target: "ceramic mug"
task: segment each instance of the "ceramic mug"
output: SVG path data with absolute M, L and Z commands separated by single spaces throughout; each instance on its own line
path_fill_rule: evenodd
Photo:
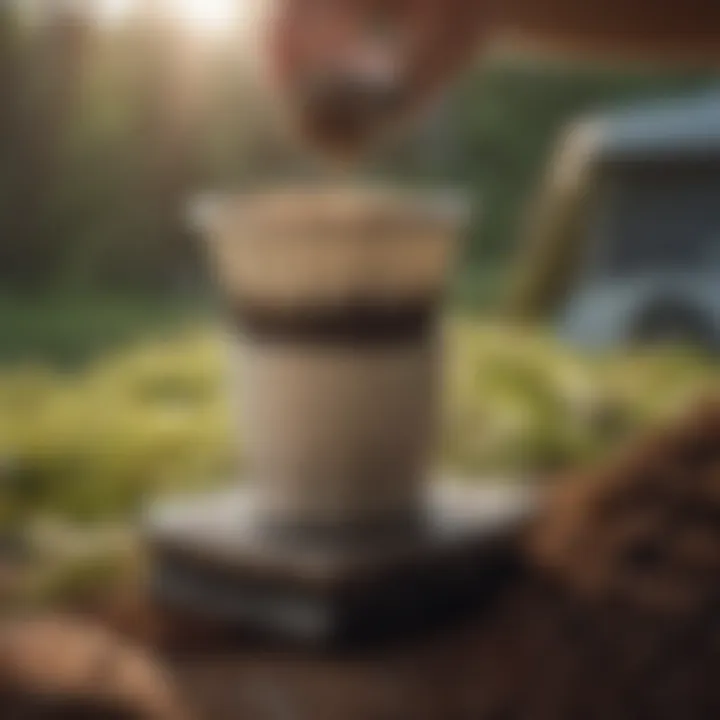
M 335 188 L 277 190 L 205 199 L 195 207 L 194 220 L 202 229 L 233 328 L 236 381 L 244 462 L 257 497 L 259 518 L 269 526 L 284 528 L 377 528 L 415 519 L 422 511 L 426 474 L 432 462 L 439 415 L 440 338 L 439 317 L 444 292 L 459 246 L 460 231 L 467 220 L 467 203 L 456 192 L 406 191 L 383 187 Z

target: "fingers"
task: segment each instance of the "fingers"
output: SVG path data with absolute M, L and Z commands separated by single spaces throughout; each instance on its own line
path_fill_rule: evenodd
M 13 697 L 16 705 L 25 703 L 29 706 L 86 708 L 98 711 L 97 717 L 113 717 L 112 713 L 126 712 L 127 716 L 155 720 L 181 720 L 186 716 L 179 709 L 168 678 L 153 659 L 138 649 L 124 644 L 105 631 L 59 618 L 7 621 L 0 630 L 0 696 Z
M 275 79 L 296 125 L 311 144 L 332 152 L 351 155 L 362 151 L 398 119 L 408 120 L 415 110 L 429 101 L 475 52 L 484 0 L 282 0 L 271 33 L 271 48 Z
M 416 0 L 418 14 L 415 26 L 415 45 L 411 62 L 404 108 L 405 112 L 429 101 L 470 64 L 481 52 L 483 38 L 490 26 L 490 18 L 486 0 Z

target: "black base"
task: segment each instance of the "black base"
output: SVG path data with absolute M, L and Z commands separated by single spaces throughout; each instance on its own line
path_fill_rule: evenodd
M 191 613 L 232 629 L 242 629 L 305 645 L 339 646 L 364 644 L 424 630 L 456 619 L 490 601 L 517 564 L 513 539 L 533 504 L 533 494 L 527 489 L 438 485 L 421 528 L 392 537 L 357 539 L 351 543 L 311 537 L 268 536 L 253 524 L 253 500 L 247 491 L 238 491 L 159 510 L 149 523 L 149 543 L 153 557 L 152 594 L 160 605 Z

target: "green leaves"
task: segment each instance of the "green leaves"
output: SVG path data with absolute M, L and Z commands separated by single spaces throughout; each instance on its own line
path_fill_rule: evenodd
M 480 326 L 464 322 L 451 327 L 451 361 L 448 370 L 449 403 L 444 446 L 446 462 L 457 471 L 469 475 L 541 475 L 601 457 L 629 436 L 668 414 L 675 413 L 707 392 L 720 392 L 720 375 L 712 364 L 680 350 L 654 351 L 645 355 L 582 358 L 538 335 L 507 327 Z
M 4 498 L 20 513 L 49 513 L 90 521 L 134 513 L 148 497 L 201 482 L 207 485 L 231 473 L 235 452 L 231 442 L 229 416 L 222 384 L 221 355 L 215 339 L 196 335 L 171 342 L 154 344 L 102 360 L 79 374 L 51 374 L 38 370 L 7 371 L 0 375 L 0 426 L 5 428 L 0 455 L 5 458 L 8 477 Z M 32 486 L 31 503 L 26 502 Z

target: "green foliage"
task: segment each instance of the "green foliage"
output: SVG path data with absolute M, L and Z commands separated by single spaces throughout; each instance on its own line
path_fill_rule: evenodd
M 66 367 L 76 366 L 99 354 L 140 341 L 150 335 L 172 332 L 204 322 L 208 313 L 208 302 L 196 297 L 187 299 L 103 294 L 92 295 L 62 294 L 0 294 L 0 363 L 43 362 Z
M 5 371 L 0 377 L 0 455 L 2 462 L 3 497 L 9 514 L 54 513 L 80 520 L 93 520 L 138 511 L 149 495 L 161 494 L 168 489 L 188 488 L 198 481 L 208 483 L 230 474 L 234 464 L 218 345 L 212 337 L 200 336 L 140 347 L 132 352 L 99 360 L 84 372 L 72 374 L 27 367 Z
M 92 609 L 100 606 L 112 596 L 117 602 L 117 595 L 127 593 L 143 576 L 143 555 L 134 536 L 127 536 L 119 540 L 106 532 L 89 529 L 74 529 L 66 526 L 58 528 L 48 537 L 42 538 L 42 547 L 38 547 L 32 570 L 18 586 L 10 600 L 26 610 L 30 607 L 65 607 L 75 610 L 86 607 Z M 60 547 L 53 547 L 48 543 L 56 543 Z
M 709 393 L 720 391 L 720 377 L 714 364 L 681 349 L 655 350 L 640 354 L 605 357 L 581 357 L 543 336 L 506 326 L 484 327 L 462 322 L 454 327 L 448 379 L 450 398 L 444 456 L 448 464 L 463 474 L 522 475 L 540 475 L 591 462 L 653 423 Z
M 0 374 L 0 448 L 2 489 L 0 499 L 6 520 L 42 515 L 94 522 L 136 512 L 149 497 L 195 488 L 232 477 L 242 445 L 234 429 L 228 403 L 223 345 L 214 332 L 204 331 L 146 344 L 98 360 L 79 373 L 63 373 L 40 367 L 9 368 Z M 449 327 L 448 410 L 444 448 L 445 464 L 462 475 L 517 475 L 555 470 L 596 457 L 630 434 L 709 389 L 720 389 L 716 368 L 699 358 L 680 351 L 614 358 L 583 359 L 555 346 L 550 340 L 505 327 L 482 326 L 458 320 Z

